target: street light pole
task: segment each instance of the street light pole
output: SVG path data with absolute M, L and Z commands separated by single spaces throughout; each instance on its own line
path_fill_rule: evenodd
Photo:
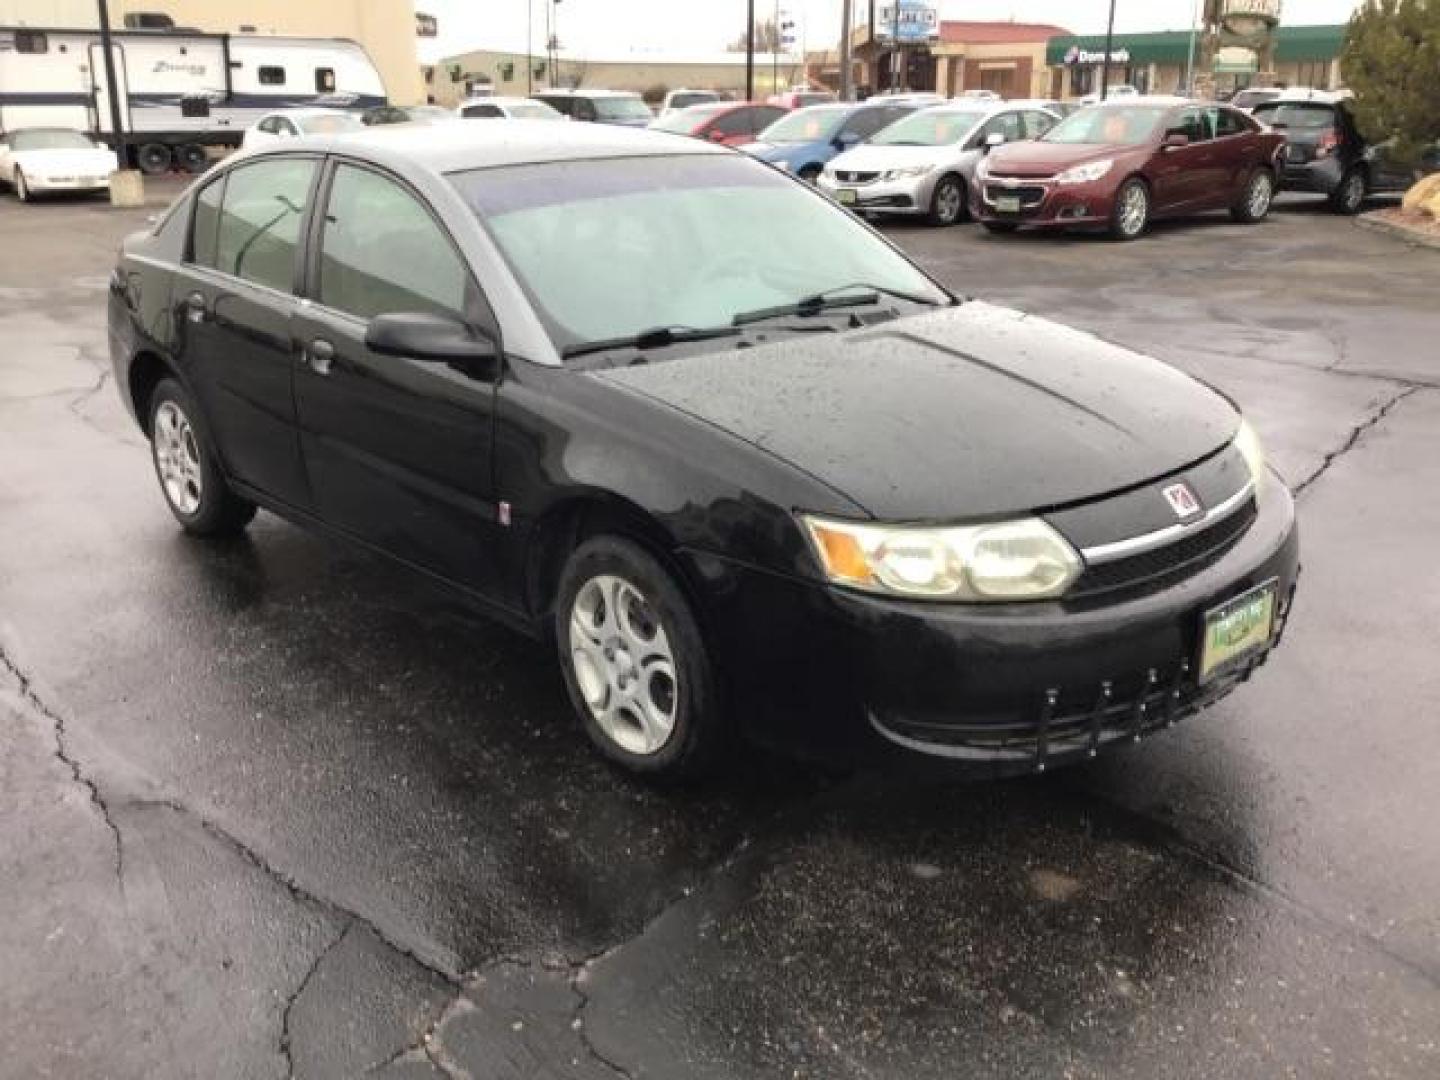
M 98 0 L 98 10 L 101 44 L 112 135 L 114 139 L 116 153 L 122 169 L 127 167 L 127 149 L 125 136 L 122 127 L 120 104 L 118 96 L 118 83 L 115 69 L 109 13 L 107 0 Z
M 755 43 L 754 39 L 755 15 L 755 0 L 747 0 L 746 66 L 746 101 L 755 101 L 754 80 Z
M 899 38 L 900 0 L 891 0 L 892 6 L 891 40 L 892 44 L 891 63 L 891 90 L 901 90 L 899 67 L 901 61 L 902 53 Z
M 526 71 L 527 96 L 533 94 L 533 0 L 526 0 L 527 8 Z
M 1190 32 L 1185 78 L 1185 94 L 1193 97 L 1194 89 L 1194 67 L 1198 26 L 1200 20 L 1202 0 L 1196 0 L 1196 4 Z
M 1113 40 L 1116 0 L 1110 0 L 1106 38 L 1102 63 L 1102 80 L 1100 96 L 1100 101 L 1105 101 L 1108 96 L 1109 74 Z
M 851 0 L 842 0 L 842 32 L 839 51 L 840 67 L 840 99 L 847 102 L 853 99 L 851 45 L 851 34 L 852 12 Z

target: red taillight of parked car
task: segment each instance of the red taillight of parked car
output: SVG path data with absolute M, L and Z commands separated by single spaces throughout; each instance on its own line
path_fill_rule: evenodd
M 1331 128 L 1321 134 L 1315 153 L 1316 158 L 1326 157 L 1338 148 L 1340 141 L 1340 135 L 1337 129 Z

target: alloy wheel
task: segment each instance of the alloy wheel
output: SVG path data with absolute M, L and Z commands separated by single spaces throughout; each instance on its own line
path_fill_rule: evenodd
M 30 201 L 30 189 L 23 173 L 17 169 L 15 176 L 15 186 L 17 197 L 20 201 L 25 202 Z
M 604 574 L 590 578 L 576 593 L 569 619 L 569 652 L 576 682 L 596 724 L 615 745 L 636 756 L 651 756 L 663 749 L 674 733 L 679 700 L 677 665 L 668 635 L 652 604 L 634 584 L 616 575 Z
M 1257 221 L 1263 218 L 1268 214 L 1273 198 L 1273 182 L 1268 173 L 1263 172 L 1258 174 L 1252 182 L 1249 193 L 1248 206 L 1249 217 Z
M 191 423 L 179 406 L 172 401 L 164 401 L 156 411 L 152 441 L 154 457 L 166 498 L 179 513 L 186 515 L 195 514 L 201 503 L 203 492 L 202 472 L 197 441 Z
M 1353 212 L 1359 209 L 1365 199 L 1365 183 L 1364 176 L 1358 172 L 1352 172 L 1345 180 L 1342 192 L 1342 203 L 1347 211 Z
M 1128 237 L 1137 236 L 1144 229 L 1148 216 L 1148 194 L 1141 183 L 1130 183 L 1120 195 L 1119 222 L 1123 234 Z
M 959 185 L 950 180 L 943 180 L 935 195 L 936 215 L 937 220 L 943 224 L 952 224 L 959 219 L 962 207 L 962 195 Z

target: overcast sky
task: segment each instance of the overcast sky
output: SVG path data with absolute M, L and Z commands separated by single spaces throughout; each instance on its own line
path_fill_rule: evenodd
M 564 47 L 578 52 L 605 55 L 638 51 L 680 56 L 721 49 L 744 30 L 746 0 L 561 0 L 556 9 L 559 36 Z M 429 47 L 440 56 L 477 48 L 524 49 L 527 0 L 418 0 L 417 7 L 440 18 L 441 38 Z M 1009 19 L 1056 24 L 1078 33 L 1104 32 L 1109 0 L 940 0 L 942 19 Z M 1117 0 L 1116 27 L 1123 32 L 1189 27 L 1196 5 L 1195 0 Z M 783 0 L 782 4 L 800 17 L 808 49 L 833 48 L 839 36 L 841 0 Z M 1284 20 L 1292 25 L 1343 22 L 1357 5 L 1356 0 L 1285 0 Z M 533 5 L 535 50 L 543 49 L 545 0 L 528 0 Z M 756 0 L 757 18 L 772 16 L 774 0 Z M 868 10 L 867 0 L 854 0 L 855 11 Z

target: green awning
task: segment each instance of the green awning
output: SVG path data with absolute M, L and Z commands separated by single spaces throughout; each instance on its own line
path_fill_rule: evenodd
M 1280 26 L 1276 54 L 1277 61 L 1329 60 L 1339 56 L 1347 29 L 1344 24 L 1311 26 Z M 1118 35 L 1113 38 L 1112 53 L 1128 52 L 1128 63 L 1184 66 L 1189 55 L 1191 39 L 1190 30 Z M 1098 57 L 1104 51 L 1105 35 L 1051 37 L 1047 44 L 1047 65 L 1063 66 L 1072 48 Z

